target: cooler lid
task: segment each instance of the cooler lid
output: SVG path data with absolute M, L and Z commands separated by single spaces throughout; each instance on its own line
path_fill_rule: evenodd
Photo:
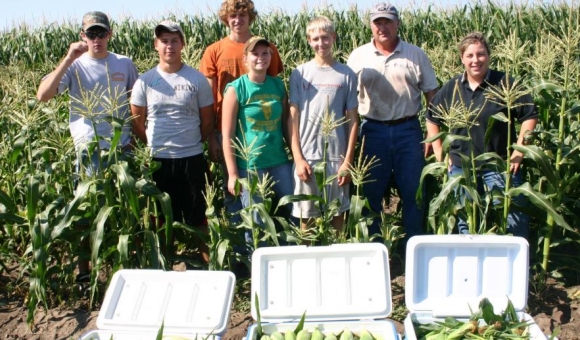
M 405 281 L 405 302 L 409 311 L 432 313 L 434 317 L 457 316 L 455 317 L 468 316 L 479 309 L 479 302 L 484 298 L 488 298 L 498 313 L 505 309 L 509 298 L 517 311 L 523 311 L 527 303 L 528 287 L 528 243 L 524 238 L 511 236 L 491 235 L 430 235 L 412 237 L 407 243 Z
M 213 334 L 220 335 L 226 332 L 235 284 L 235 276 L 229 271 L 167 271 L 142 269 L 136 270 L 120 270 L 115 273 L 107 290 L 97 321 L 97 327 L 102 330 L 148 332 L 156 333 L 164 321 L 164 332 L 180 334 Z
M 372 243 L 355 243 L 313 247 L 301 246 L 268 247 L 260 248 L 252 254 L 252 278 L 251 315 L 257 320 L 255 300 L 257 294 L 259 301 L 259 308 L 262 322 L 269 323 L 291 321 L 298 321 L 305 311 L 308 321 L 356 320 L 385 318 L 392 312 L 392 305 L 388 251 L 384 244 Z

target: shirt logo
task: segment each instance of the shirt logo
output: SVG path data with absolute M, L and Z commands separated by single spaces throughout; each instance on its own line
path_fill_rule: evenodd
M 111 80 L 117 82 L 125 82 L 126 78 L 125 74 L 121 72 L 113 72 L 111 76 Z

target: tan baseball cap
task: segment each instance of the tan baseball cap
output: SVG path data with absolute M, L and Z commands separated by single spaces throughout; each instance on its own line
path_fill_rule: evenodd
M 254 36 L 249 39 L 246 42 L 244 46 L 244 53 L 250 52 L 254 50 L 255 46 L 258 44 L 263 44 L 269 47 L 270 47 L 270 43 L 266 38 L 258 36 Z
M 110 30 L 110 22 L 108 17 L 105 13 L 98 11 L 94 11 L 84 14 L 82 22 L 83 30 L 85 31 L 95 27 L 101 27 L 107 30 Z

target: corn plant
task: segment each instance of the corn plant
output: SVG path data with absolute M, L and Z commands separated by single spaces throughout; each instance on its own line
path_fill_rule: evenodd
M 309 121 L 309 124 L 318 126 L 319 134 L 324 141 L 322 160 L 313 165 L 313 172 L 317 188 L 320 195 L 287 195 L 279 205 L 302 201 L 312 201 L 317 208 L 320 216 L 316 218 L 312 218 L 305 221 L 299 220 L 300 224 L 307 226 L 307 234 L 310 234 L 310 241 L 316 241 L 322 245 L 328 245 L 336 242 L 338 236 L 338 232 L 342 231 L 342 226 L 336 231 L 332 222 L 340 212 L 341 202 L 337 199 L 331 201 L 328 192 L 328 188 L 333 182 L 337 180 L 338 174 L 329 175 L 326 170 L 328 161 L 327 153 L 330 139 L 334 130 L 343 125 L 348 123 L 348 119 L 344 117 L 337 119 L 334 113 L 329 110 L 330 105 L 328 103 L 325 112 L 318 115 L 314 114 Z
M 580 43 L 579 17 L 570 12 L 565 24 L 558 28 L 561 34 L 557 36 L 550 35 L 542 42 L 555 50 L 553 52 L 546 51 L 543 45 L 544 55 L 552 56 L 553 53 L 560 56 L 561 73 L 554 73 L 551 66 L 544 64 L 543 60 L 533 63 L 537 75 L 536 81 L 539 100 L 540 121 L 543 128 L 537 135 L 541 138 L 541 148 L 534 146 L 517 148 L 534 162 L 538 168 L 540 179 L 522 191 L 527 195 L 535 206 L 546 212 L 546 227 L 542 232 L 543 245 L 540 284 L 544 281 L 547 274 L 553 242 L 562 242 L 555 237 L 570 240 L 578 235 L 578 230 L 571 227 L 567 221 L 577 221 L 577 208 L 568 200 L 578 198 L 577 194 L 568 189 L 577 187 L 578 179 L 576 162 L 578 161 L 578 121 L 580 114 L 577 81 L 580 74 L 577 60 L 579 56 L 577 47 Z M 552 118 L 557 118 L 554 125 L 552 125 Z
M 261 178 L 256 171 L 252 169 L 247 169 L 247 177 L 238 179 L 236 187 L 236 195 L 240 195 L 242 190 L 247 190 L 249 198 L 249 205 L 238 212 L 242 222 L 240 226 L 250 231 L 253 244 L 253 250 L 257 249 L 262 241 L 270 240 L 275 245 L 279 245 L 275 224 L 270 214 L 272 211 L 272 190 L 273 182 L 271 177 L 267 174 Z M 260 153 L 263 146 L 255 146 L 257 139 L 248 144 L 244 134 L 241 141 L 238 137 L 232 144 L 236 155 L 247 161 Z
M 80 22 L 69 20 L 33 28 L 24 24 L 0 33 L 0 208 L 0 272 L 7 263 L 18 262 L 21 272 L 13 290 L 14 294 L 28 294 L 29 308 L 36 306 L 33 300 L 46 306 L 62 302 L 73 303 L 76 296 L 71 284 L 76 257 L 90 255 L 79 243 L 80 238 L 92 238 L 95 265 L 110 271 L 123 266 L 144 268 L 169 266 L 170 260 L 158 249 L 176 245 L 182 251 L 190 251 L 189 239 L 196 231 L 172 220 L 169 197 L 157 189 L 150 175 L 157 166 L 144 146 L 137 146 L 130 158 L 117 148 L 97 152 L 105 165 L 100 177 L 80 179 L 75 191 L 73 179 L 75 154 L 67 124 L 68 98 L 66 94 L 46 104 L 29 103 L 42 76 L 53 70 L 71 42 L 79 39 Z M 574 223 L 580 215 L 579 167 L 580 75 L 578 26 L 580 13 L 577 1 L 560 3 L 510 4 L 474 3 L 443 10 L 430 6 L 409 10 L 401 8 L 400 38 L 424 49 L 430 58 L 441 84 L 463 70 L 453 47 L 468 31 L 482 31 L 495 51 L 490 66 L 510 73 L 531 90 L 541 118 L 528 146 L 511 148 L 524 153 L 525 186 L 480 197 L 477 213 L 482 224 L 487 222 L 486 216 L 496 214 L 495 200 L 525 193 L 535 209 L 529 209 L 532 219 L 531 252 L 539 256 L 541 278 L 578 272 L 578 229 Z M 328 5 L 290 15 L 282 12 L 262 13 L 252 28 L 253 33 L 268 37 L 276 44 L 285 66 L 282 78 L 286 80 L 294 67 L 311 58 L 313 53 L 305 40 L 295 38 L 295 32 L 303 32 L 311 15 L 326 14 L 335 24 L 337 34 L 336 59 L 343 62 L 354 48 L 370 42 L 368 9 L 353 6 L 341 12 Z M 453 188 L 461 184 L 470 188 L 469 172 L 458 179 L 448 178 L 445 164 L 431 163 L 424 168 L 439 182 L 430 205 L 429 225 L 432 233 L 449 233 L 459 214 L 469 215 Z M 114 35 L 109 46 L 113 51 L 130 56 L 142 72 L 155 64 L 156 54 L 152 48 L 153 28 L 163 17 L 140 21 L 130 19 L 113 22 Z M 208 194 L 208 206 L 210 269 L 226 269 L 239 254 L 234 249 L 241 241 L 239 226 L 228 225 L 220 209 L 219 189 L 215 189 L 213 200 Z M 205 47 L 226 35 L 226 28 L 214 14 L 206 15 L 179 13 L 168 15 L 185 29 L 187 48 L 184 55 L 188 63 L 196 66 Z M 368 179 L 363 173 L 377 161 L 357 157 L 351 172 L 355 189 L 345 230 L 351 236 L 335 240 L 341 242 L 371 241 L 367 227 L 376 216 L 362 214 L 363 208 L 368 206 L 358 187 Z M 264 216 L 284 226 L 278 237 L 289 243 L 302 243 L 313 238 L 295 226 L 274 216 L 269 201 L 264 201 Z M 396 215 L 382 218 L 383 237 L 397 239 Z M 494 231 L 502 225 L 504 213 L 499 213 L 494 225 L 479 225 L 475 232 Z M 257 238 L 273 244 L 274 230 L 260 230 Z M 87 228 L 79 231 L 73 227 L 82 218 L 90 221 Z M 221 174 L 214 168 L 212 183 L 221 183 Z M 174 229 L 180 230 L 174 244 L 167 244 Z M 507 160 L 487 158 L 504 169 Z M 127 122 L 111 120 L 117 127 Z M 258 189 L 258 184 L 251 179 L 248 184 Z M 248 224 L 252 213 L 246 212 Z

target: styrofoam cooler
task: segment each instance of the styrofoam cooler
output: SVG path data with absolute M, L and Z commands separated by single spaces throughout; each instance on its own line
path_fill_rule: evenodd
M 527 304 L 528 290 L 528 242 L 524 238 L 511 236 L 489 235 L 431 235 L 411 237 L 407 245 L 405 279 L 405 300 L 407 308 L 410 312 L 404 322 L 406 340 L 417 340 L 413 322 L 425 324 L 443 320 L 449 316 L 465 322 L 475 312 L 479 310 L 479 302 L 487 297 L 494 307 L 494 314 L 500 314 L 507 306 L 509 297 L 521 320 L 529 321 L 530 340 L 542 340 L 547 339 L 530 315 L 523 312 Z
M 293 331 L 304 313 L 306 313 L 304 328 L 312 332 L 317 328 L 322 332 L 338 334 L 347 328 L 356 333 L 364 329 L 385 340 L 399 339 L 394 323 L 389 320 L 379 320 L 386 318 L 392 312 L 392 304 L 388 252 L 384 245 L 375 243 L 341 244 L 314 247 L 300 246 L 270 247 L 260 248 L 254 252 L 252 259 L 252 296 L 251 309 L 252 317 L 257 321 L 256 296 L 258 297 L 262 328 L 265 334 L 270 334 L 276 331 L 284 332 Z M 256 324 L 249 326 L 246 340 L 257 340 Z
M 163 338 L 177 337 L 181 339 L 218 339 L 226 332 L 235 285 L 235 275 L 227 271 L 182 271 L 142 270 L 120 270 L 115 273 L 107 290 L 97 321 L 97 329 L 82 336 L 81 340 L 111 339 L 120 340 L 155 340 L 162 323 L 164 327 Z

